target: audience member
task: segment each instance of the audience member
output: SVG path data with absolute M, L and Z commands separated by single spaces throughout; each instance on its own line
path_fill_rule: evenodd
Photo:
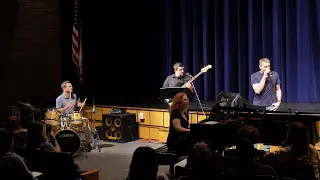
M 242 139 L 239 139 L 236 145 L 237 149 L 236 147 L 237 156 L 239 160 L 239 164 L 230 167 L 226 172 L 235 173 L 248 176 L 265 175 L 271 175 L 277 178 L 278 178 L 278 176 L 275 170 L 270 166 L 261 164 L 257 162 L 254 162 L 254 158 L 256 150 L 254 147 L 254 145 L 249 139 L 245 138 L 240 138 Z
M 187 162 L 186 168 L 191 168 L 191 176 L 189 177 L 180 177 L 179 180 L 187 180 L 206 179 L 213 179 L 215 174 L 214 175 L 213 169 L 214 171 L 211 155 L 211 151 L 207 144 L 203 142 L 199 142 L 194 145 L 188 157 Z
M 52 143 L 48 142 L 44 136 L 45 132 L 44 126 L 43 123 L 39 122 L 32 122 L 27 132 L 26 147 L 29 148 L 38 148 L 41 150 L 47 150 L 57 152 L 61 152 L 60 146 L 59 145 L 52 131 L 51 132 L 51 137 L 47 139 L 52 139 L 54 144 L 54 146 L 53 147 Z M 86 172 L 85 170 L 81 170 L 77 164 L 74 164 L 77 173 L 80 177 L 80 174 Z
M 245 138 L 250 140 L 251 142 L 255 144 L 258 143 L 259 139 L 259 133 L 258 129 L 250 125 L 244 125 L 240 127 L 237 134 L 237 139 Z M 266 153 L 265 151 L 261 150 L 256 150 L 255 153 L 255 160 L 259 161 L 263 158 Z M 236 149 L 230 149 L 224 152 L 225 157 L 226 156 L 230 157 L 237 158 L 237 156 Z
M 55 146 L 54 146 L 49 142 L 48 142 L 44 136 L 44 131 L 43 124 L 40 122 L 32 122 L 30 126 L 27 131 L 26 146 L 26 147 L 31 148 L 38 148 L 44 150 L 54 151 L 57 152 L 61 152 L 60 146 L 59 145 L 55 138 L 55 137 L 51 131 L 51 135 L 54 142 Z
M 168 180 L 168 177 L 164 174 L 158 173 L 158 168 L 157 155 L 155 150 L 149 147 L 140 147 L 135 150 L 133 154 L 129 172 L 127 179 L 128 180 Z
M 12 133 L 10 132 L 5 131 L 1 131 L 0 134 L 0 179 L 16 179 L 31 180 L 35 179 L 32 174 L 29 170 L 21 157 L 13 152 L 14 142 L 14 137 Z
M 269 152 L 271 153 L 266 154 L 263 160 L 267 162 L 274 161 L 280 161 L 286 164 L 294 165 L 295 164 L 305 164 L 309 163 L 313 165 L 314 169 L 315 177 L 316 179 L 320 179 L 319 174 L 319 166 L 320 162 L 319 155 L 315 147 L 309 143 L 309 134 L 308 129 L 303 123 L 299 122 L 294 122 L 289 124 L 287 134 L 286 146 L 274 152 Z

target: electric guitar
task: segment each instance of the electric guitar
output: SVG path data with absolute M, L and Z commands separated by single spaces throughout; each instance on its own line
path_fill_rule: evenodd
M 186 88 L 186 84 L 190 84 L 197 78 L 202 74 L 205 72 L 206 72 L 210 69 L 212 68 L 212 64 L 211 66 L 210 64 L 202 68 L 200 72 L 194 76 L 187 82 L 183 85 L 180 87 Z
M 190 84 L 202 74 L 206 72 L 210 69 L 212 68 L 212 64 L 211 66 L 210 64 L 206 66 L 202 68 L 201 68 L 200 72 L 194 76 L 187 82 L 180 87 L 185 88 L 186 88 L 186 85 L 189 84 Z M 170 107 L 172 103 L 171 101 L 173 100 L 169 99 L 165 99 L 165 101 Z

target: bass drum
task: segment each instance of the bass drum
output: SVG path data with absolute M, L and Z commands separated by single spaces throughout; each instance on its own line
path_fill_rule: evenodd
M 70 129 L 64 129 L 59 131 L 58 131 L 55 136 L 59 145 L 61 149 L 61 152 L 70 152 L 72 156 L 76 155 L 80 148 L 80 138 L 76 132 Z

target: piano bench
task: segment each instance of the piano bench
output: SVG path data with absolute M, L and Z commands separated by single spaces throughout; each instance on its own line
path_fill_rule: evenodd
M 166 145 L 165 145 L 161 147 L 156 149 L 155 150 L 157 154 L 158 160 L 158 165 L 169 165 L 170 179 L 174 179 L 174 165 L 179 162 L 187 158 L 187 156 L 177 156 L 174 151 L 169 151 Z

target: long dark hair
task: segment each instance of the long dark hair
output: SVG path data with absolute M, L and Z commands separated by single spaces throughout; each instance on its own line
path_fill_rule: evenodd
M 32 122 L 29 127 L 27 133 L 26 144 L 28 148 L 40 148 L 40 145 L 44 142 L 46 142 L 46 140 L 44 136 L 43 135 L 43 124 L 40 122 Z
M 157 175 L 158 169 L 157 155 L 154 149 L 153 149 L 149 147 L 139 147 L 134 151 L 130 167 L 128 178 L 130 180 L 148 180 L 153 179 L 155 180 Z
M 290 123 L 288 127 L 287 137 L 287 141 L 289 145 L 293 145 L 299 154 L 307 154 L 310 148 L 309 145 L 309 134 L 308 129 L 303 123 L 299 122 L 292 122 L 294 123 Z

